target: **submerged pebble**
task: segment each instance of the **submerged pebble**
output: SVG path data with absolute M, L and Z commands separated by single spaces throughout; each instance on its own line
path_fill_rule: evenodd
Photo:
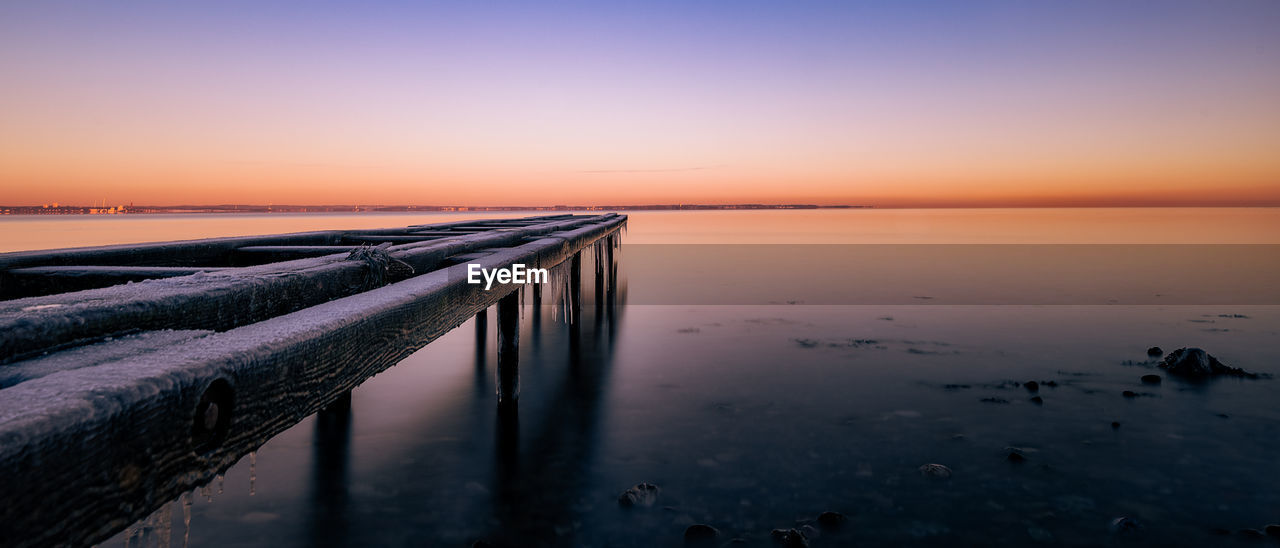
M 716 540 L 719 535 L 719 531 L 710 525 L 702 524 L 693 524 L 686 528 L 684 535 L 684 539 L 687 544 L 700 545 Z
M 1032 403 L 1039 405 L 1043 404 L 1043 399 L 1042 397 L 1037 395 L 1029 399 Z
M 1134 398 L 1138 396 L 1138 394 L 1137 393 L 1130 390 L 1126 390 L 1122 392 L 1122 396 L 1126 398 Z
M 657 486 L 647 483 L 640 483 L 628 489 L 621 494 L 618 499 L 619 505 L 623 507 L 650 507 L 655 504 L 660 490 Z
M 1164 352 L 1159 346 L 1154 346 L 1147 349 L 1147 355 L 1151 357 L 1158 357 L 1162 356 Z
M 1141 525 L 1136 519 L 1123 516 L 1112 520 L 1109 526 L 1110 532 L 1114 534 L 1125 534 L 1135 532 L 1141 529 Z
M 922 476 L 930 478 L 943 479 L 949 479 L 952 475 L 952 470 L 945 465 L 933 463 L 921 465 L 918 469 Z
M 1151 374 L 1141 376 L 1141 381 L 1146 384 L 1159 384 L 1162 382 L 1162 378 L 1159 375 Z
M 1118 429 L 1121 427 L 1121 423 L 1113 421 L 1111 424 L 1111 428 L 1114 429 Z
M 1037 392 L 1039 389 L 1039 385 L 1040 384 L 1033 380 L 1025 383 L 1022 386 L 1031 392 Z

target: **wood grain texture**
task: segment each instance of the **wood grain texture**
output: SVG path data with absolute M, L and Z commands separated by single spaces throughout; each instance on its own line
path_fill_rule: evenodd
M 466 283 L 466 265 L 459 264 L 369 291 L 322 303 L 310 308 L 158 349 L 150 353 L 54 373 L 4 389 L 0 402 L 0 491 L 6 502 L 0 509 L 0 546 L 83 545 L 101 541 L 181 493 L 205 483 L 275 435 L 322 408 L 373 375 L 393 365 L 517 289 L 517 285 L 494 286 L 492 290 Z M 626 218 L 619 215 L 562 231 L 476 259 L 483 268 L 502 268 L 518 263 L 548 269 L 621 228 Z M 217 386 L 229 387 L 231 409 L 227 428 L 206 451 L 196 446 L 193 432 L 202 395 Z

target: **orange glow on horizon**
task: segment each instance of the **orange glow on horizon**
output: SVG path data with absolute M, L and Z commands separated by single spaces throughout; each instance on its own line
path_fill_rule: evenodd
M 197 205 L 201 204 L 570 205 L 801 203 L 907 207 L 1109 205 L 1280 205 L 1280 46 L 1275 32 L 1280 10 L 1273 2 L 1225 7 L 1209 3 L 1164 6 L 1156 19 L 1145 9 L 1097 3 L 987 5 L 963 2 L 938 19 L 902 6 L 869 9 L 846 3 L 811 8 L 671 5 L 666 7 L 514 10 L 510 6 L 409 4 L 366 9 L 302 5 L 263 11 L 259 19 L 226 7 L 189 5 L 55 10 L 37 4 L 0 8 L 0 53 L 7 86 L 0 100 L 0 205 L 81 204 Z

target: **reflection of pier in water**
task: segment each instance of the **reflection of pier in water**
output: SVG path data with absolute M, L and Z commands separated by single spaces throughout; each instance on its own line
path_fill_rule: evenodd
M 496 417 L 491 407 L 496 391 L 494 363 L 489 354 L 496 352 L 494 331 L 476 321 L 475 354 L 470 383 L 472 414 L 459 426 L 463 431 L 488 436 L 494 444 L 476 443 L 460 450 L 464 461 L 478 465 L 463 471 L 467 475 L 477 474 L 475 488 L 483 484 L 487 496 L 467 499 L 454 513 L 440 519 L 441 524 L 418 528 L 390 522 L 358 497 L 352 449 L 353 419 L 362 415 L 360 406 L 341 400 L 315 415 L 295 442 L 309 444 L 309 473 L 296 505 L 285 507 L 301 514 L 296 534 L 287 524 L 281 534 L 307 545 L 336 546 L 376 544 L 386 540 L 386 529 L 409 530 L 425 544 L 431 544 L 430 534 L 452 527 L 467 531 L 468 541 L 482 538 L 503 546 L 529 546 L 570 540 L 576 504 L 581 501 L 597 447 L 596 432 L 612 360 L 614 331 L 626 308 L 619 307 L 608 324 L 595 320 L 593 305 L 582 316 L 581 345 L 568 345 L 571 327 L 562 311 L 549 305 L 542 308 L 525 307 L 522 357 L 526 380 L 535 385 L 536 395 L 526 399 L 518 414 L 516 405 L 499 407 Z M 439 430 L 439 415 L 463 402 L 445 400 L 429 409 L 417 410 L 394 430 L 408 434 Z M 397 462 L 414 455 L 415 448 L 396 445 L 392 453 L 360 461 L 367 475 L 404 473 Z M 128 537 L 136 544 L 170 538 L 158 513 L 131 526 Z M 417 486 L 417 492 L 445 491 L 462 483 L 451 469 L 433 470 L 438 479 Z M 175 513 L 183 500 L 219 500 L 220 490 L 200 488 L 171 503 Z M 496 525 L 477 531 L 475 523 L 460 523 L 459 515 L 483 517 Z M 174 514 L 173 547 L 190 525 L 190 519 L 178 524 Z M 625 304 L 625 291 L 620 291 L 593 300 Z M 448 506 L 448 500 L 415 501 L 407 507 Z M 243 506 L 244 468 L 232 490 L 239 489 Z M 261 512 L 248 512 L 239 518 L 266 519 Z M 196 523 L 206 538 L 214 525 Z M 529 286 L 524 302 L 528 303 L 535 289 Z
M 611 265 L 624 217 L 608 215 L 459 223 L 361 234 L 362 239 L 394 241 L 351 262 L 345 254 L 243 267 L 135 284 L 40 296 L 50 282 L 32 285 L 34 296 L 0 303 L 0 324 L 81 315 L 96 332 L 86 337 L 92 344 L 49 354 L 84 361 L 49 373 L 52 360 L 25 359 L 23 341 L 3 340 L 5 372 L 34 373 L 0 393 L 18 396 L 0 404 L 0 433 L 17 442 L 0 449 L 6 505 L 0 535 L 5 544 L 100 541 L 131 521 L 183 505 L 162 503 L 203 484 L 278 433 L 324 407 L 315 420 L 311 535 L 319 543 L 347 537 L 348 464 L 351 436 L 350 389 L 476 314 L 497 304 L 499 432 L 511 425 L 517 395 L 521 286 L 505 284 L 488 291 L 465 282 L 465 262 L 493 269 L 520 263 L 554 270 L 553 286 L 565 290 L 548 298 L 567 317 L 570 340 L 581 345 L 581 251 L 595 251 L 598 262 Z M 215 294 L 233 294 L 271 277 L 308 280 L 334 300 L 263 320 L 255 315 L 281 311 L 282 304 L 254 302 L 262 288 L 249 287 L 247 301 L 232 299 L 222 307 L 248 306 L 246 312 L 202 319 L 207 303 L 197 303 L 186 313 L 190 337 L 175 341 L 146 340 L 152 317 L 135 318 L 131 331 L 144 330 L 144 337 L 110 330 L 126 322 L 107 320 L 84 302 L 110 302 L 128 292 L 145 300 L 191 297 L 190 286 L 212 281 Z M 40 403 L 33 388 L 53 389 L 68 378 L 96 383 L 88 395 L 76 391 L 36 413 L 16 408 Z M 126 263 L 140 254 L 114 246 L 64 254 L 72 263 L 95 255 Z M 0 257 L 5 274 L 42 266 L 27 253 Z M 216 240 L 213 253 L 235 252 L 236 245 L 293 253 L 260 241 Z M 72 339 L 54 320 L 44 342 Z M 145 353 L 110 352 L 124 345 L 147 346 Z M 22 474 L 23 468 L 41 470 L 40 489 L 31 488 L 34 474 Z M 94 412 L 76 416 L 74 407 L 80 397 Z M 531 329 L 542 330 L 542 314 L 534 313 Z M 602 278 L 596 288 L 607 287 L 609 300 L 615 284 Z M 345 271 L 359 269 L 356 289 Z M 160 251 L 144 249 L 141 255 L 153 261 Z M 136 525 L 150 534 L 160 531 L 144 522 Z M 187 249 L 175 254 L 188 260 L 196 251 Z M 294 267 L 282 277 L 282 264 Z

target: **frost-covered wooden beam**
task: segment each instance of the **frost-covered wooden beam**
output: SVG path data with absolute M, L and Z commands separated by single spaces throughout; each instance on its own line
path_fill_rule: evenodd
M 337 255 L 294 260 L 216 272 L 0 302 L 0 365 L 41 352 L 140 330 L 179 329 L 226 330 L 368 290 L 387 281 L 397 281 L 413 273 L 422 274 L 442 265 L 450 256 L 489 248 L 510 247 L 543 235 L 582 226 L 609 222 L 616 214 L 559 219 L 527 227 L 502 228 L 465 236 L 388 247 L 388 255 L 408 268 L 385 270 L 389 266 Z
M 242 247 L 264 245 L 337 245 L 343 235 L 404 234 L 414 230 L 429 229 L 445 230 L 455 226 L 475 225 L 481 221 L 471 220 L 435 223 L 399 228 L 352 230 L 327 230 L 259 236 L 240 236 L 178 241 L 154 242 L 49 250 L 14 252 L 0 254 L 0 271 L 31 266 L 80 265 L 165 266 L 214 266 L 233 250 Z M 573 214 L 565 214 L 514 219 L 510 220 L 540 224 L 573 218 Z
M 347 235 L 343 237 L 343 242 L 370 243 L 393 242 L 403 243 L 406 242 L 413 242 L 428 241 L 438 239 L 440 236 L 422 235 L 418 234 L 404 235 L 396 234 L 398 235 Z M 468 233 L 456 233 L 451 236 L 463 236 Z
M 10 270 L 5 273 L 24 285 L 26 290 L 39 294 L 47 294 L 96 288 L 145 280 L 187 276 L 199 273 L 229 270 L 229 267 L 166 267 L 144 266 L 38 266 Z
M 6 501 L 0 508 L 0 546 L 85 545 L 98 542 L 181 493 L 202 484 L 271 438 L 519 288 L 511 284 L 489 289 L 466 282 L 467 265 L 460 264 L 257 323 L 194 338 L 143 354 L 52 373 L 0 390 L 0 490 Z M 486 269 L 507 268 L 516 263 L 549 269 L 620 229 L 626 217 L 610 216 L 548 234 L 544 237 L 491 253 L 474 261 Z
M 456 226 L 473 225 L 480 221 L 466 220 L 399 228 L 352 230 L 329 230 L 262 236 L 229 237 L 179 241 L 139 243 L 65 249 L 17 252 L 0 254 L 0 299 L 14 299 L 58 292 L 46 287 L 34 287 L 20 277 L 10 276 L 7 271 L 19 268 L 41 266 L 72 266 L 76 265 L 123 266 L 211 267 L 235 266 L 234 257 L 236 250 L 246 247 L 278 245 L 303 246 L 322 246 L 343 244 L 342 237 L 350 235 L 408 234 L 412 231 L 425 228 L 443 230 Z M 571 214 L 518 219 L 536 224 L 548 223 L 572 217 Z
M 232 264 L 239 266 L 259 264 L 342 253 L 348 253 L 357 249 L 358 245 L 302 246 L 269 245 L 271 246 L 249 246 L 234 249 Z

